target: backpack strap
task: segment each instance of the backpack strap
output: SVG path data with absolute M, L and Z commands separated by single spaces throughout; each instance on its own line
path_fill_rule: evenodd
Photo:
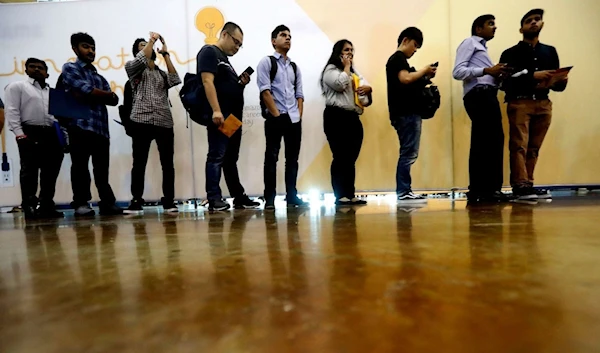
M 276 76 L 278 69 L 277 60 L 278 59 L 273 56 L 269 56 L 271 62 L 270 77 L 271 84 L 274 80 Z M 297 66 L 295 62 L 290 62 L 294 72 L 294 89 L 296 92 L 297 84 Z
M 294 73 L 294 93 L 296 93 L 297 87 L 297 66 L 295 62 L 292 62 L 290 63 L 293 69 Z
M 270 75 L 270 82 L 272 83 L 274 80 L 276 76 L 278 70 L 277 59 L 274 57 L 276 56 L 269 56 L 271 64 Z

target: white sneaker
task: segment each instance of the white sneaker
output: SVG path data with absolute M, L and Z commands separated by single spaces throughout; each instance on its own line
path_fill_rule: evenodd
M 411 191 L 408 192 L 400 196 L 398 196 L 397 202 L 400 203 L 426 203 L 427 201 L 427 197 L 423 195 L 419 195 L 415 194 Z

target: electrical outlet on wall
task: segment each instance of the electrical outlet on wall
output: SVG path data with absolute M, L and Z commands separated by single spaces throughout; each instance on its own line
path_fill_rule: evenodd
M 7 157 L 6 153 L 3 153 L 2 157 L 1 168 L 1 174 L 0 187 L 14 187 L 13 167 L 12 160 Z

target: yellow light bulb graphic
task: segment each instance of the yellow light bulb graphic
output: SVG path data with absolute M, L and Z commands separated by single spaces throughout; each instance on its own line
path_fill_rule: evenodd
M 213 7 L 205 7 L 199 11 L 196 15 L 195 20 L 195 26 L 200 32 L 204 33 L 206 37 L 205 42 L 207 44 L 216 44 L 218 39 L 217 35 L 221 29 L 224 25 L 224 16 L 217 8 Z

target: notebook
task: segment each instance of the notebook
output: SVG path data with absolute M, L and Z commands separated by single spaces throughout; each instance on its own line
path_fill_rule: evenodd
M 224 134 L 228 137 L 230 137 L 241 127 L 243 123 L 237 118 L 232 114 L 230 114 L 225 120 L 224 122 L 218 129 Z
M 83 119 L 89 119 L 91 114 L 90 107 L 77 99 L 71 94 L 62 90 L 52 89 L 51 87 L 49 94 L 49 114 L 62 118 Z

